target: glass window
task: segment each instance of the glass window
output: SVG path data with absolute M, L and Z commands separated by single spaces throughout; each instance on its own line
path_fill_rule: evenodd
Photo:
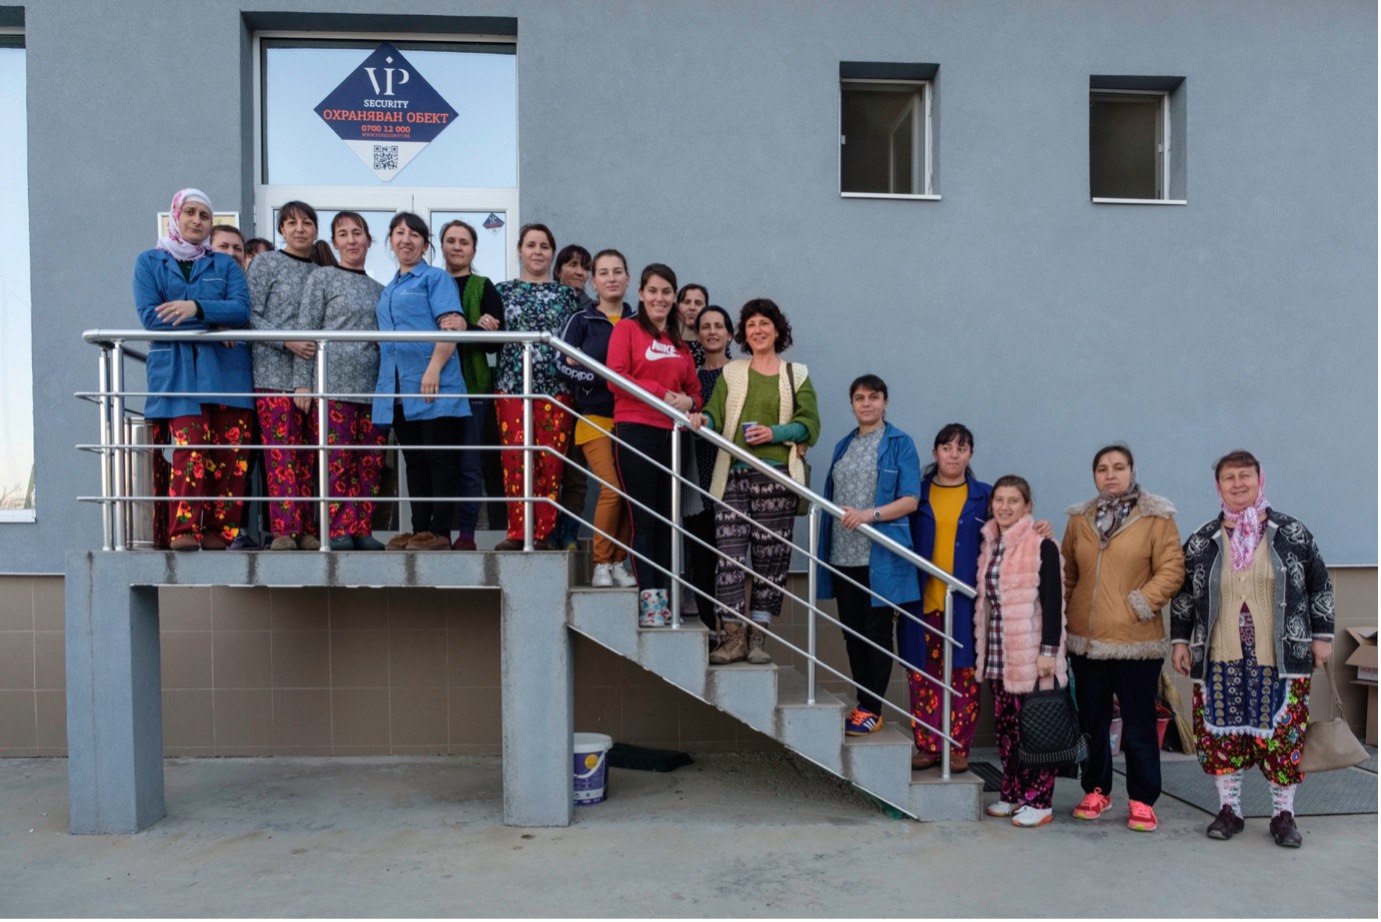
M 387 73 L 388 68 L 369 68 L 382 93 L 392 90 L 391 102 L 429 86 L 455 113 L 423 150 L 386 181 L 349 146 L 316 111 L 347 78 L 363 79 L 364 64 L 381 43 L 264 39 L 263 44 L 263 103 L 264 183 L 275 185 L 338 186 L 415 186 L 504 188 L 517 187 L 516 60 L 512 44 L 392 42 L 404 60 L 390 62 L 399 72 Z M 406 126 L 408 109 L 389 110 Z
M 365 273 L 386 286 L 392 279 L 397 267 L 387 243 L 389 223 L 397 212 L 360 209 L 317 209 L 319 222 L 318 231 L 319 239 L 331 244 L 331 223 L 340 210 L 354 210 L 365 218 L 372 242 L 366 258 Z M 284 240 L 277 230 L 279 209 L 275 207 L 272 212 L 273 244 L 276 249 L 282 248 Z
M 841 193 L 897 195 L 932 195 L 930 176 L 930 82 L 841 81 Z
M 1094 91 L 1090 93 L 1090 189 L 1093 198 L 1156 199 L 1165 198 L 1164 165 L 1163 160 L 1166 93 L 1138 94 Z
M 0 383 L 0 521 L 34 521 L 34 457 L 32 347 L 31 329 L 26 104 L 26 53 L 21 36 L 0 36 L 0 124 L 7 126 L 0 134 L 0 176 L 4 177 L 0 201 L 0 368 L 4 368 Z
M 453 220 L 462 220 L 475 229 L 477 234 L 475 255 L 472 264 L 472 270 L 475 274 L 486 277 L 496 284 L 510 277 L 506 267 L 508 254 L 508 226 L 507 216 L 505 212 L 431 211 L 430 224 L 437 252 L 431 264 L 444 269 L 445 262 L 440 252 L 440 231 L 445 224 Z

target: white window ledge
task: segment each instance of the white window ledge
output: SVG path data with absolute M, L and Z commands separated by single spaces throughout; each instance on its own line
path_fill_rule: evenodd
M 1100 198 L 1094 197 L 1090 201 L 1095 204 L 1149 205 L 1187 205 L 1187 200 L 1157 199 Z
M 941 196 L 937 194 L 900 194 L 878 193 L 848 192 L 840 192 L 840 198 L 882 199 L 910 200 L 925 201 L 941 201 Z
M 36 511 L 33 509 L 4 509 L 0 511 L 0 523 L 32 523 L 36 522 Z

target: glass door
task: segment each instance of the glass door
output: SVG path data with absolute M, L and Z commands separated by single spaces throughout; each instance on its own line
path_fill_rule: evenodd
M 510 211 L 498 205 L 491 209 L 472 209 L 459 210 L 445 207 L 421 208 L 417 211 L 429 224 L 437 251 L 432 264 L 444 268 L 440 247 L 441 230 L 450 221 L 461 220 L 476 230 L 476 248 L 472 269 L 476 274 L 487 277 L 494 284 L 517 277 L 516 238 L 511 236 Z

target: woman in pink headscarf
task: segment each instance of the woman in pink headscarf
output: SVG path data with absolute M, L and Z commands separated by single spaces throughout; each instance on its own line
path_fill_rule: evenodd
M 1186 568 L 1184 584 L 1172 603 L 1171 626 L 1173 668 L 1194 680 L 1193 721 L 1201 767 L 1216 780 L 1221 810 L 1206 832 L 1210 838 L 1225 840 L 1244 830 L 1240 802 L 1243 771 L 1257 764 L 1270 785 L 1273 807 L 1269 830 L 1277 845 L 1298 848 L 1303 842 L 1294 820 L 1294 794 L 1303 777 L 1300 766 L 1307 723 L 1309 686 L 1313 670 L 1326 665 L 1331 656 L 1335 621 L 1332 583 L 1314 538 L 1301 522 L 1272 508 L 1264 493 L 1265 477 L 1255 456 L 1239 449 L 1224 456 L 1214 466 L 1222 512 L 1193 533 L 1184 545 Z
M 148 397 L 144 416 L 170 432 L 174 447 L 169 492 L 168 530 L 173 551 L 222 550 L 239 535 L 242 501 L 228 498 L 244 496 L 248 459 L 239 447 L 249 441 L 252 431 L 250 352 L 243 343 L 154 342 L 149 347 L 147 362 Z M 166 236 L 137 259 L 133 279 L 134 300 L 143 326 L 150 330 L 201 330 L 245 327 L 249 321 L 250 303 L 246 278 L 233 257 L 208 248 L 213 212 L 206 194 L 192 188 L 180 190 L 172 199 Z M 213 503 L 200 502 L 206 498 L 223 498 Z

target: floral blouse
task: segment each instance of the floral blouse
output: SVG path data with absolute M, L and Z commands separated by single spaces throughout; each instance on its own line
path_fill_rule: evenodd
M 496 288 L 504 303 L 504 330 L 521 332 L 548 332 L 559 336 L 569 317 L 579 310 L 574 290 L 555 282 L 533 283 L 517 280 L 510 280 L 498 284 Z M 570 383 L 556 372 L 556 363 L 562 357 L 554 348 L 539 345 L 533 349 L 533 394 L 565 395 L 570 393 Z M 502 346 L 498 355 L 494 388 L 497 393 L 522 394 L 522 344 L 509 343 Z

